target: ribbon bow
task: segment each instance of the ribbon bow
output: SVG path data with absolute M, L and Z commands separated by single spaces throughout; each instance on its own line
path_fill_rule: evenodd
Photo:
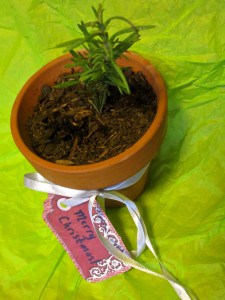
M 29 173 L 24 176 L 24 183 L 26 187 L 35 190 L 68 197 L 71 198 L 61 198 L 60 202 L 68 207 L 75 206 L 88 201 L 88 207 L 91 220 L 99 239 L 108 251 L 118 259 L 124 263 L 139 270 L 157 277 L 167 280 L 173 288 L 181 300 L 187 300 L 196 299 L 192 294 L 192 299 L 189 295 L 187 289 L 177 282 L 177 280 L 166 270 L 156 253 L 148 235 L 146 227 L 137 207 L 134 202 L 130 200 L 122 194 L 114 190 L 118 190 L 123 189 L 136 183 L 142 176 L 148 167 L 147 166 L 130 178 L 119 184 L 100 190 L 80 190 L 72 189 L 53 184 L 37 173 Z M 137 228 L 137 249 L 131 251 L 131 256 L 126 255 L 120 251 L 114 246 L 104 237 L 101 234 L 95 226 L 92 216 L 92 207 L 97 196 L 121 202 L 125 204 Z M 142 253 L 146 246 L 152 253 L 156 259 L 161 269 L 162 274 L 153 271 L 134 260 L 136 258 Z

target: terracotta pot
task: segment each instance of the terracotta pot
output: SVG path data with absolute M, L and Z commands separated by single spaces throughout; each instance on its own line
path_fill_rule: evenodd
M 154 66 L 138 55 L 132 52 L 127 52 L 126 55 L 129 59 L 121 58 L 117 61 L 120 66 L 131 66 L 134 71 L 141 71 L 146 77 L 152 86 L 157 96 L 158 102 L 157 114 L 151 126 L 141 139 L 128 149 L 122 153 L 110 159 L 94 164 L 78 166 L 65 166 L 46 161 L 38 156 L 32 149 L 25 125 L 28 117 L 31 115 L 33 108 L 37 101 L 41 88 L 43 84 L 53 84 L 59 75 L 68 71 L 63 67 L 70 62 L 71 54 L 64 55 L 52 61 L 43 67 L 28 80 L 19 93 L 12 108 L 11 119 L 11 130 L 15 143 L 23 155 L 40 174 L 50 181 L 56 184 L 76 189 L 88 190 L 93 189 L 100 189 L 117 184 L 127 179 L 132 176 L 149 163 L 154 157 L 163 141 L 166 129 L 167 111 L 167 96 L 165 84 L 161 76 Z M 132 199 L 135 199 L 142 192 L 147 178 L 145 173 L 140 181 L 131 187 L 121 191 Z

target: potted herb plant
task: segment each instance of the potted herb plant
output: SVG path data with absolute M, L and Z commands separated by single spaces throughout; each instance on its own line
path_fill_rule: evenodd
M 84 37 L 58 45 L 58 47 L 66 47 L 66 54 L 54 60 L 43 67 L 28 80 L 16 98 L 11 115 L 11 130 L 15 143 L 24 156 L 41 175 L 51 182 L 66 187 L 83 190 L 102 189 L 118 184 L 128 179 L 145 168 L 140 180 L 120 191 L 132 199 L 136 198 L 143 190 L 147 177 L 147 166 L 157 153 L 165 135 L 167 114 L 167 97 L 165 84 L 161 76 L 154 66 L 139 55 L 128 50 L 140 37 L 139 32 L 143 29 L 148 29 L 154 26 L 135 26 L 128 20 L 123 17 L 112 17 L 104 21 L 103 16 L 103 9 L 100 4 L 98 9 L 92 8 L 97 20 L 86 23 L 82 22 L 78 25 Z M 130 26 L 109 35 L 108 30 L 110 23 L 117 20 L 123 21 Z M 75 51 L 79 47 L 84 50 Z

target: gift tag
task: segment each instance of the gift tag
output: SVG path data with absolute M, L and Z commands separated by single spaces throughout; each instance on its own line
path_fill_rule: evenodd
M 58 195 L 49 194 L 48 198 L 44 204 L 44 210 L 43 217 L 45 221 L 70 256 L 82 276 L 89 282 L 97 282 L 127 271 L 131 268 L 113 256 L 103 245 L 97 236 L 90 217 L 88 209 L 88 202 L 71 207 L 67 207 L 61 203 L 65 197 Z M 129 255 L 129 253 L 125 247 L 121 238 L 116 231 L 104 212 L 95 200 L 92 210 L 93 221 L 96 226 L 104 237 L 108 239 L 115 247 L 125 254 Z

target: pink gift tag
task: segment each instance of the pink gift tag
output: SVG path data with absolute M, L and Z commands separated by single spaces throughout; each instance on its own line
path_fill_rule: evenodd
M 62 196 L 50 194 L 44 204 L 44 210 L 43 217 L 45 221 L 60 242 L 71 257 L 78 270 L 85 279 L 90 282 L 97 282 L 127 271 L 131 268 L 112 255 L 110 253 L 103 245 L 97 236 L 89 215 L 88 206 L 88 202 L 64 210 L 60 209 L 58 205 Z M 92 213 L 95 226 L 99 229 L 103 236 L 107 238 L 115 247 L 126 254 L 129 254 L 122 241 L 122 240 L 97 202 L 95 200 Z

